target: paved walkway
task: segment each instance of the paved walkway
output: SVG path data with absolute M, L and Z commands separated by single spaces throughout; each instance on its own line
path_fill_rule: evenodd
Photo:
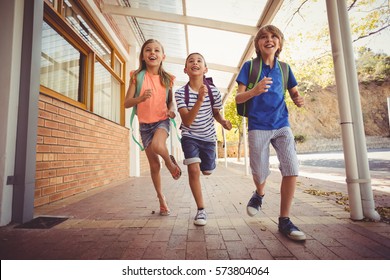
M 158 216 L 159 206 L 147 172 L 138 178 L 131 178 L 127 181 L 117 185 L 93 190 L 52 204 L 36 208 L 35 216 L 66 216 L 67 220 L 51 228 L 45 229 L 31 229 L 17 228 L 13 225 L 0 228 L 0 256 L 1 260 L 12 259 L 37 259 L 41 260 L 56 259 L 91 260 L 108 259 L 176 259 L 180 260 L 197 259 L 219 259 L 306 260 L 353 260 L 390 259 L 390 226 L 388 222 L 351 221 L 349 212 L 344 209 L 348 207 L 347 202 L 340 203 L 341 199 L 329 192 L 336 190 L 346 195 L 346 184 L 332 179 L 315 179 L 313 167 L 326 173 L 329 168 L 310 166 L 302 166 L 301 170 L 304 175 L 300 177 L 294 201 L 291 218 L 307 235 L 307 241 L 300 243 L 294 242 L 281 235 L 277 229 L 280 196 L 279 191 L 280 174 L 275 169 L 269 177 L 267 191 L 262 210 L 257 216 L 250 218 L 246 213 L 246 204 L 253 190 L 252 177 L 244 175 L 244 168 L 242 164 L 229 163 L 227 167 L 220 162 L 214 175 L 201 178 L 208 215 L 208 224 L 203 227 L 193 226 L 193 219 L 196 207 L 188 183 L 188 177 L 185 168 L 181 179 L 175 182 L 163 168 L 163 183 L 167 199 L 172 212 L 169 217 Z M 375 198 L 384 207 L 390 207 L 389 182 L 389 172 L 379 170 L 372 179 L 380 185 L 374 190 Z M 307 191 L 317 189 L 318 193 Z M 329 196 L 319 195 L 328 192 Z

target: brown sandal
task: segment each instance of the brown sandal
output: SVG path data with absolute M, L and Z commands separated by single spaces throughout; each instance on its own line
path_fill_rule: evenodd
M 162 206 L 160 201 L 160 215 L 162 216 L 166 216 L 170 215 L 170 211 L 167 204 L 165 197 L 164 195 L 163 199 L 166 206 Z
M 178 180 L 181 176 L 182 173 L 180 168 L 175 159 L 173 155 L 170 155 L 170 158 L 172 162 L 173 162 L 176 167 L 175 171 L 173 172 L 171 172 L 171 174 L 173 178 L 173 179 Z
M 160 206 L 160 215 L 163 216 L 168 216 L 170 215 L 170 211 L 169 208 L 162 206 Z

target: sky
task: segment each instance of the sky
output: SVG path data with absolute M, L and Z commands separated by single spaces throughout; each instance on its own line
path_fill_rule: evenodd
M 328 26 L 328 22 L 326 6 L 326 1 L 310 1 L 302 7 L 299 14 L 295 14 L 292 21 L 291 18 L 301 1 L 297 0 L 286 0 L 282 8 L 275 18 L 274 24 L 280 27 L 286 38 L 286 48 L 289 48 L 292 57 L 298 57 L 304 59 L 309 58 L 312 54 L 311 50 L 315 49 L 319 49 L 319 51 L 332 50 L 330 45 L 321 45 L 315 41 L 310 41 L 307 37 L 303 36 L 299 42 L 296 37 L 298 33 L 307 34 L 312 34 L 325 27 L 326 29 Z M 352 44 L 354 47 L 365 46 L 378 53 L 385 53 L 390 55 L 390 28 L 387 29 L 375 35 L 358 41 Z M 350 23 L 355 19 L 359 20 L 361 18 L 366 14 L 358 12 L 354 9 L 349 13 Z M 372 8 L 384 3 L 389 5 L 388 0 L 376 0 L 374 4 L 372 4 Z
M 331 43 L 321 44 L 317 41 L 311 41 L 303 35 L 302 40 L 297 40 L 297 33 L 308 34 L 312 34 L 323 28 L 328 28 L 328 22 L 326 6 L 326 1 L 322 0 L 310 0 L 302 6 L 300 13 L 295 15 L 292 21 L 290 21 L 293 14 L 301 4 L 302 0 L 285 0 L 280 11 L 277 14 L 273 22 L 276 25 L 282 30 L 286 38 L 286 48 L 294 59 L 307 59 L 313 56 L 313 50 L 316 49 L 320 52 L 331 51 Z M 223 31 L 210 29 L 206 30 L 200 27 L 189 26 L 188 29 L 191 35 L 189 38 L 190 53 L 194 51 L 199 51 L 204 54 L 209 62 L 222 64 L 232 66 L 236 66 L 249 39 L 249 35 L 233 33 L 224 35 Z M 266 1 L 250 0 L 187 0 L 187 8 L 189 16 L 211 18 L 215 20 L 227 21 L 246 25 L 255 26 L 257 22 L 259 14 L 252 11 L 262 11 Z M 375 52 L 383 52 L 390 55 L 390 28 L 389 28 L 377 35 L 363 39 L 353 44 L 354 47 L 361 46 L 366 46 L 370 48 Z M 349 17 L 360 18 L 366 15 L 355 11 L 358 9 L 353 9 L 349 14 Z M 213 43 L 215 38 L 218 38 L 218 44 L 214 44 L 215 48 L 204 48 L 205 44 Z M 388 0 L 375 0 L 372 8 L 384 3 L 389 3 Z M 229 55 L 227 56 L 225 51 L 220 51 L 228 45 Z M 218 13 L 214 13 L 217 9 Z
M 272 24 L 278 25 L 286 37 L 286 44 L 281 56 L 281 60 L 286 53 L 296 60 L 305 60 L 316 57 L 316 51 L 320 53 L 331 53 L 331 42 L 323 43 L 308 40 L 305 34 L 312 34 L 322 28 L 328 28 L 328 23 L 325 0 L 309 0 L 302 8 L 300 14 L 295 15 L 290 23 L 291 17 L 303 0 L 285 0 L 281 9 L 277 14 Z M 232 67 L 239 65 L 243 53 L 250 39 L 250 35 L 205 28 L 188 25 L 188 32 L 189 52 L 199 52 L 203 54 L 208 64 L 226 65 Z M 260 13 L 264 10 L 265 0 L 186 0 L 187 16 L 213 19 L 214 20 L 231 22 L 251 26 L 256 26 Z M 356 46 L 365 44 L 375 52 L 384 52 L 390 55 L 390 32 L 390 28 L 378 35 L 370 37 L 353 44 Z M 227 87 L 234 73 L 220 71 L 210 68 L 207 75 L 213 77 L 215 84 L 223 88 Z M 176 74 L 177 81 L 187 81 L 188 77 L 184 74 L 182 65 L 173 64 L 167 66 L 167 70 Z M 375 7 L 379 3 L 383 3 L 390 0 L 376 0 Z M 297 35 L 300 31 L 304 35 L 298 39 Z M 359 16 L 356 12 L 353 16 Z

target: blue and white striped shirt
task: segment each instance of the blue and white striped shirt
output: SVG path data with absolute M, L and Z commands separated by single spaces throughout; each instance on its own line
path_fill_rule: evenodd
M 193 123 L 188 128 L 182 123 L 180 127 L 182 136 L 190 137 L 196 139 L 204 141 L 212 142 L 216 142 L 216 133 L 210 99 L 207 94 L 196 117 Z M 187 106 L 185 103 L 185 88 L 184 86 L 175 91 L 175 98 L 177 105 L 177 109 L 186 108 Z M 212 92 L 214 99 L 214 103 L 213 108 L 218 110 L 222 109 L 222 104 L 221 95 L 218 89 L 212 86 L 211 85 Z M 188 110 L 192 109 L 198 97 L 198 93 L 189 87 L 189 95 Z

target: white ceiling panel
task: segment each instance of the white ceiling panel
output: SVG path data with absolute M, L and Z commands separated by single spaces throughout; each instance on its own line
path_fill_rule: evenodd
M 212 76 L 215 84 L 224 93 L 230 93 L 236 85 L 235 79 L 242 64 L 253 55 L 253 47 L 252 40 L 260 25 L 270 23 L 284 0 L 179 0 L 117 0 L 117 4 L 113 4 L 112 0 L 100 0 L 102 13 L 108 14 L 114 19 L 121 17 L 126 19 L 128 26 L 123 25 L 123 20 L 117 22 L 120 30 L 127 35 L 130 29 L 134 36 L 126 36 L 136 38 L 137 42 L 129 42 L 129 45 L 138 45 L 139 49 L 145 40 L 153 38 L 161 42 L 164 48 L 167 57 L 164 65 L 165 69 L 175 75 L 177 85 L 183 85 L 188 81 L 188 77 L 183 71 L 185 59 L 189 53 L 200 52 L 205 58 L 209 69 L 208 76 Z

